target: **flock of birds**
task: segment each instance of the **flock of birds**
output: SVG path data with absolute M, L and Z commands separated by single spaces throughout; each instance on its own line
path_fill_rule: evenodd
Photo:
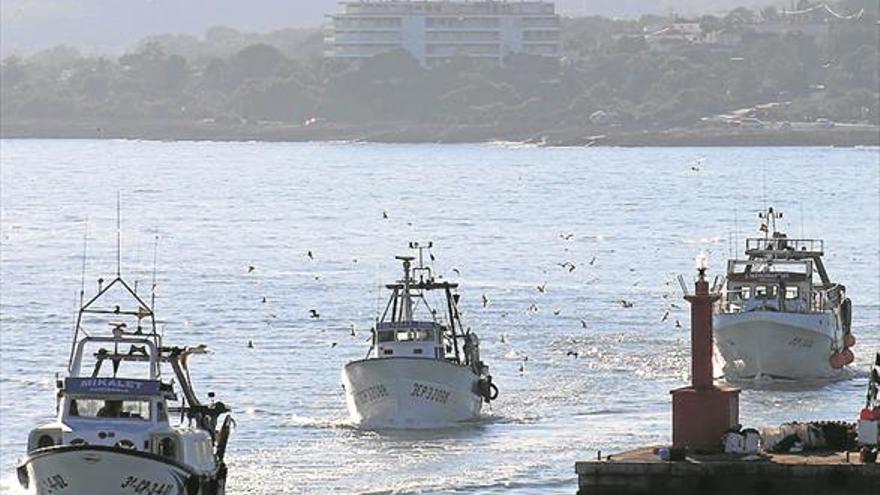
M 565 260 L 555 264 L 570 274 L 577 270 L 578 266 L 574 261 Z M 677 310 L 681 308 L 674 303 L 670 303 L 660 319 L 660 322 L 665 322 L 671 317 L 671 310 Z M 698 157 L 690 166 L 690 172 L 699 173 L 706 158 Z M 540 308 L 537 301 L 531 299 L 526 310 L 526 314 L 534 314 L 539 312 Z M 631 309 L 635 307 L 635 302 L 627 299 L 621 299 L 617 301 L 622 309 Z M 558 238 L 565 242 L 569 242 L 575 239 L 575 232 L 561 232 Z M 308 313 L 309 320 L 320 320 L 321 314 L 317 308 L 309 308 Z M 488 308 L 493 300 L 484 292 L 481 296 L 481 303 L 484 310 Z M 521 352 L 519 370 L 520 374 L 525 374 L 525 364 L 528 360 L 528 356 Z M 534 286 L 538 294 L 543 295 L 547 293 L 547 281 Z M 349 322 L 349 333 L 352 338 L 358 335 L 356 324 Z M 500 344 L 510 344 L 510 337 L 503 332 L 500 336 Z M 578 358 L 580 354 L 577 350 L 568 349 L 565 356 Z M 388 210 L 384 209 L 381 214 L 382 220 L 387 221 L 391 219 L 391 215 Z M 599 257 L 593 256 L 586 264 L 590 267 L 595 267 Z M 315 254 L 310 248 L 305 255 L 309 261 L 315 261 Z M 584 319 L 578 319 L 583 330 L 588 330 L 588 322 Z M 247 265 L 247 274 L 253 274 L 257 268 L 253 265 Z M 460 278 L 462 272 L 457 268 L 452 267 L 450 271 Z M 562 309 L 558 307 L 552 311 L 554 316 L 560 316 Z M 682 328 L 681 320 L 675 319 L 674 324 L 675 328 Z M 247 347 L 253 349 L 254 344 L 252 339 L 247 341 Z M 338 342 L 334 341 L 330 343 L 330 348 L 337 348 Z M 501 319 L 509 316 L 509 312 L 501 312 Z M 430 262 L 435 262 L 435 256 L 429 252 Z M 261 302 L 266 303 L 268 298 L 262 295 Z M 353 257 L 352 262 L 357 265 L 358 259 Z M 662 298 L 667 299 L 670 294 L 663 294 Z M 270 313 L 269 318 L 275 318 L 278 316 Z M 319 280 L 319 276 L 315 274 L 314 279 Z M 407 226 L 412 226 L 412 222 L 407 222 Z M 636 281 L 632 286 L 636 286 L 640 283 Z M 671 282 L 667 281 L 665 285 L 669 286 Z M 636 269 L 630 268 L 631 273 Z M 565 248 L 566 253 L 570 250 Z

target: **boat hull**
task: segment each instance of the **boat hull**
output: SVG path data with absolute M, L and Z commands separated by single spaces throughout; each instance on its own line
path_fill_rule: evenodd
M 18 479 L 28 495 L 122 495 L 141 494 L 164 495 L 223 495 L 225 482 L 225 469 L 211 475 L 199 475 L 183 464 L 150 453 L 113 447 L 93 446 L 55 446 L 34 451 L 18 466 Z
M 362 427 L 373 428 L 436 428 L 474 419 L 480 415 L 482 399 L 478 392 L 479 376 L 466 367 L 442 360 L 399 357 L 362 360 L 348 363 L 341 373 L 348 409 L 353 422 Z
M 765 377 L 791 379 L 823 379 L 836 377 L 841 372 L 830 365 L 830 358 L 834 350 L 834 316 L 829 313 L 806 314 L 760 311 L 742 313 L 714 315 L 714 333 L 716 349 L 724 360 L 723 372 L 727 379 L 747 379 Z

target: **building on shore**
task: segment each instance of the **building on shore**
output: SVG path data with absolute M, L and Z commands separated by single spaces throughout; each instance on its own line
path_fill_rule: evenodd
M 560 57 L 560 19 L 552 2 L 529 0 L 516 1 L 480 0 L 465 1 L 459 0 L 363 0 L 340 2 L 341 12 L 329 15 L 325 35 L 325 56 L 345 60 L 359 60 L 397 49 L 405 49 L 423 66 L 430 66 L 448 59 L 461 56 L 477 58 L 500 64 L 508 55 L 520 53 L 553 57 Z

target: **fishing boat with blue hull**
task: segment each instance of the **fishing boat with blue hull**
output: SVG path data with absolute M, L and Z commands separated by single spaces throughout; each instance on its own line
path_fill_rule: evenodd
M 206 352 L 206 347 L 165 347 L 157 330 L 152 305 L 147 303 L 118 275 L 105 287 L 100 279 L 97 296 L 80 305 L 66 378 L 56 380 L 56 420 L 30 431 L 27 456 L 17 467 L 18 481 L 30 495 L 224 495 L 227 469 L 224 457 L 233 422 L 228 409 L 222 402 L 203 403 L 196 395 L 190 376 L 189 360 L 192 356 Z M 91 323 L 106 317 L 115 318 L 109 322 L 110 331 L 82 327 L 87 320 Z M 174 380 L 164 380 L 163 368 L 170 368 Z M 126 318 L 134 323 L 134 329 L 130 331 Z M 134 309 L 122 309 L 133 303 Z
M 392 292 L 384 312 L 373 330 L 372 344 L 365 359 L 349 362 L 341 372 L 348 410 L 353 421 L 360 426 L 370 428 L 426 428 L 445 427 L 479 417 L 483 404 L 495 399 L 498 392 L 486 365 L 480 358 L 478 337 L 474 332 L 462 330 L 458 305 L 457 283 L 435 280 L 431 267 L 424 264 L 424 253 L 432 246 L 413 243 L 409 246 L 419 251 L 418 264 L 413 268 L 414 256 L 397 256 L 402 263 L 404 275 L 400 281 L 386 286 Z M 428 296 L 440 293 L 439 301 L 431 301 Z

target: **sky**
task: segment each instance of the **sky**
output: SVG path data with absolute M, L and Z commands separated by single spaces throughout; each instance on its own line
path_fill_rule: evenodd
M 185 33 L 199 35 L 212 26 L 223 25 L 246 31 L 262 32 L 288 27 L 319 27 L 324 21 L 324 15 L 339 9 L 337 0 L 0 0 L 0 51 L 4 56 L 13 53 L 29 53 L 61 44 L 73 46 L 87 53 L 120 53 L 133 46 L 145 36 L 166 33 Z M 570 16 L 601 15 L 620 17 L 636 17 L 645 13 L 670 13 L 719 12 L 741 5 L 786 4 L 785 0 L 556 0 L 557 9 L 561 14 Z

